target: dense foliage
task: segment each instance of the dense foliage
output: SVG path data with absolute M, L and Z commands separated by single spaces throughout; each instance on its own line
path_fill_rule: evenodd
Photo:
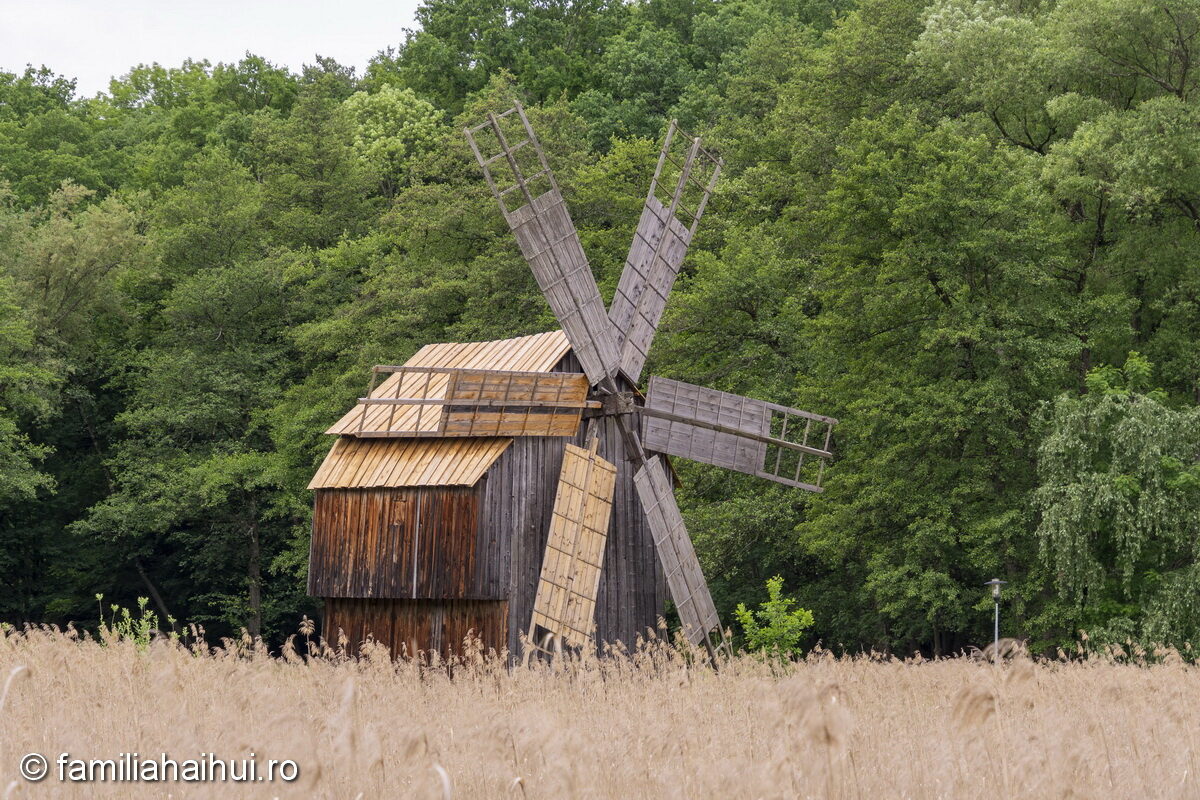
M 322 57 L 296 74 L 250 54 L 237 64 L 138 65 L 95 98 L 76 98 L 72 81 L 42 67 L 0 77 L 0 620 L 91 619 L 95 594 L 127 606 L 147 594 L 159 615 L 277 638 L 315 605 L 304 593 L 310 496 L 303 487 L 329 444 L 320 432 L 362 392 L 371 363 L 398 363 L 424 344 L 546 331 L 554 323 L 462 140 L 461 127 L 520 94 L 544 140 L 606 297 L 612 295 L 666 119 L 703 133 L 728 166 L 671 302 L 647 370 L 841 417 L 825 494 L 815 496 L 697 465 L 681 464 L 684 508 L 724 618 L 741 602 L 758 605 L 765 579 L 780 574 L 827 645 L 945 653 L 989 634 L 990 604 L 979 584 L 995 575 L 1011 580 L 1004 632 L 1050 647 L 1085 627 L 1119 637 L 1194 640 L 1200 597 L 1200 415 L 1200 0 L 1067 0 L 1027 3 L 980 0 L 592 0 L 491 5 L 473 0 L 426 0 L 413 31 L 360 74 Z

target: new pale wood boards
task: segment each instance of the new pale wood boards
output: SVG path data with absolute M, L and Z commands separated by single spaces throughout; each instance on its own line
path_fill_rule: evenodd
M 562 638 L 568 644 L 581 647 L 591 641 L 595 624 L 595 609 L 616 482 L 616 466 L 597 455 L 598 440 L 593 438 L 590 451 L 571 445 L 566 445 L 554 506 L 549 536 L 542 563 L 530 628 L 531 635 L 535 635 L 539 627 Z
M 569 436 L 575 431 L 587 402 L 588 380 L 584 374 L 503 371 L 493 370 L 403 366 L 399 367 L 376 367 L 375 372 L 393 373 L 326 432 L 359 437 L 478 436 Z
M 570 349 L 570 343 L 561 329 L 548 332 L 501 340 L 459 343 L 450 342 L 425 345 L 404 363 L 405 367 L 437 367 L 515 371 L 550 372 Z
M 329 453 L 308 485 L 308 489 L 342 489 L 393 488 L 413 486 L 474 486 L 512 443 L 512 438 L 476 438 L 358 439 L 350 437 L 338 437 Z

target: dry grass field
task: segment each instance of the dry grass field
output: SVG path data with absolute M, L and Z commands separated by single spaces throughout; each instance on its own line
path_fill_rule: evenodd
M 454 673 L 381 659 L 281 659 L 232 646 L 199 654 L 163 642 L 142 651 L 129 642 L 102 644 L 35 630 L 0 637 L 0 797 L 74 797 L 535 798 L 830 798 L 1197 797 L 1196 730 L 1200 714 L 1200 672 L 1178 662 L 1146 667 L 1090 662 L 1036 664 L 1022 659 L 999 666 L 963 659 L 919 662 L 815 655 L 780 674 L 745 656 L 719 672 L 688 666 L 677 652 L 660 644 L 629 658 L 584 661 L 561 669 L 505 669 L 483 659 Z M 184 759 L 211 752 L 222 758 L 292 759 L 301 767 L 294 783 L 60 784 L 54 762 L 61 751 L 83 759 L 115 758 L 124 752 Z M 39 751 L 51 760 L 51 776 L 39 783 L 26 782 L 16 770 L 21 755 Z

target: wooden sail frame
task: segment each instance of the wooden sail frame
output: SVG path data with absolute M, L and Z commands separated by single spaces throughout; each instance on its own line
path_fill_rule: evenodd
M 668 298 L 687 251 L 722 169 L 723 162 L 703 148 L 699 137 L 690 137 L 690 144 L 681 162 L 672 155 L 671 147 L 679 128 L 673 119 L 668 128 L 643 209 L 609 313 L 613 328 L 620 336 L 620 368 L 630 380 L 636 382 L 640 375 Z M 665 167 L 676 169 L 674 189 L 665 202 L 659 197 Z M 694 207 L 688 208 L 685 198 L 690 190 L 695 193 Z
M 718 642 L 723 640 L 719 618 L 693 546 L 674 496 L 673 488 L 659 456 L 653 456 L 647 460 L 635 474 L 634 480 L 641 503 L 648 519 L 661 565 L 682 623 L 685 637 L 694 645 L 706 645 L 711 651 L 714 647 L 713 636 L 715 631 Z
M 649 383 L 645 407 L 641 409 L 644 445 L 648 450 L 711 464 L 809 491 L 820 492 L 824 466 L 833 455 L 830 448 L 835 418 L 674 380 L 653 376 Z
M 579 361 L 592 384 L 610 384 L 618 369 L 619 353 L 605 306 L 576 230 L 541 146 L 519 102 L 514 101 L 514 107 L 500 114 L 489 113 L 486 123 L 463 129 L 471 148 L 533 274 L 568 338 Z M 511 144 L 500 121 L 515 114 L 520 123 L 524 137 Z M 480 134 L 486 131 L 493 135 L 492 154 L 485 156 L 480 146 Z M 534 162 L 524 159 L 524 147 L 532 150 Z M 517 197 L 518 206 L 509 210 L 509 196 Z
M 592 438 L 589 449 L 566 445 L 553 511 L 553 515 L 537 588 L 529 632 L 535 642 L 541 639 L 543 632 L 559 637 L 563 643 L 578 647 L 586 646 L 593 640 L 595 608 L 616 484 L 617 466 L 598 456 L 598 439 Z

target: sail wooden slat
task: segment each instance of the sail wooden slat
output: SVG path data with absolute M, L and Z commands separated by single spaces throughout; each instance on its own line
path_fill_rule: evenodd
M 597 441 L 593 439 L 592 449 L 588 450 L 571 445 L 566 446 L 553 510 L 550 530 L 537 589 L 530 629 L 536 635 L 540 629 L 559 636 L 569 645 L 582 646 L 590 641 L 594 631 L 595 608 L 616 482 L 616 466 L 596 454 Z

